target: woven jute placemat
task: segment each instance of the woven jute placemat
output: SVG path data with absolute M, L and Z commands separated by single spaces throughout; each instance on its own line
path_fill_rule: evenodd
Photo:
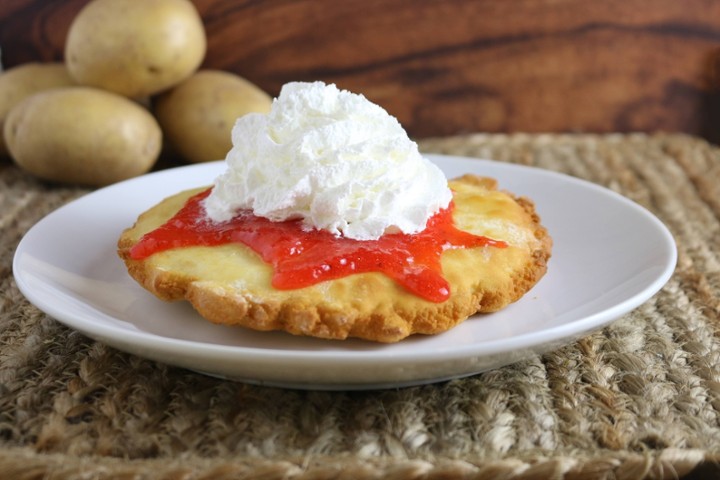
M 90 190 L 47 185 L 26 175 L 6 160 L 0 167 L 0 478 L 50 479 L 233 479 L 237 478 L 292 479 L 459 478 L 496 479 L 605 479 L 676 478 L 720 460 L 720 150 L 696 138 L 680 135 L 475 135 L 420 141 L 423 151 L 487 158 L 555 170 L 595 182 L 616 191 L 648 208 L 668 226 L 678 243 L 679 265 L 667 285 L 648 302 L 609 326 L 561 348 L 506 367 L 462 379 L 409 388 L 353 392 L 298 391 L 223 381 L 127 354 L 91 340 L 52 319 L 27 302 L 17 289 L 11 270 L 13 253 L 22 235 L 45 214 Z

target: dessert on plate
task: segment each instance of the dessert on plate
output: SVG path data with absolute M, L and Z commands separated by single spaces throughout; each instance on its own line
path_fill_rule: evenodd
M 134 280 L 163 300 L 188 300 L 203 317 L 215 323 L 332 339 L 355 337 L 381 342 L 395 342 L 413 334 L 435 334 L 448 330 L 477 312 L 495 312 L 522 297 L 545 274 L 553 243 L 535 211 L 533 201 L 499 190 L 494 179 L 469 174 L 448 181 L 440 169 L 422 156 L 395 118 L 363 97 L 320 82 L 286 84 L 268 114 L 249 114 L 238 119 L 232 133 L 233 146 L 226 158 L 227 170 L 211 185 L 177 193 L 141 214 L 134 225 L 123 232 L 118 242 L 118 252 Z

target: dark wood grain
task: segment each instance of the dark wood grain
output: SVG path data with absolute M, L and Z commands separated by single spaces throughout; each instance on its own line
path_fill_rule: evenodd
M 477 0 L 414 1 L 410 0 L 329 0 L 263 1 L 195 0 L 209 38 L 205 67 L 225 69 L 241 74 L 275 95 L 286 81 L 320 79 L 365 95 L 397 116 L 413 136 L 422 137 L 477 131 L 563 132 L 568 131 L 678 131 L 701 135 L 716 142 L 720 137 L 720 2 L 713 0 Z M 88 0 L 3 0 L 0 4 L 0 43 L 5 67 L 31 61 L 61 59 L 65 35 L 72 18 Z

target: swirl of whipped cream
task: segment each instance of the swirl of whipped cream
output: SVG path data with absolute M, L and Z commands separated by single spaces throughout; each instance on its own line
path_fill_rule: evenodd
M 215 222 L 228 221 L 242 209 L 251 209 L 254 214 L 275 221 L 301 218 L 306 228 L 323 230 L 355 240 L 374 240 L 386 233 L 415 233 L 424 229 L 429 218 L 450 203 L 451 195 L 443 172 L 419 153 L 417 144 L 410 140 L 398 121 L 384 110 L 364 97 L 321 82 L 306 83 L 294 82 L 285 85 L 268 114 L 250 113 L 238 119 L 232 131 L 233 146 L 226 158 L 227 170 L 216 179 L 212 192 L 205 201 L 206 214 Z

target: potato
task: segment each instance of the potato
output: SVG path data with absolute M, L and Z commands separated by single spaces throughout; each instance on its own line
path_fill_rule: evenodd
M 9 69 L 0 75 L 0 156 L 6 156 L 8 152 L 1 134 L 6 117 L 11 108 L 30 95 L 50 88 L 74 85 L 74 81 L 70 76 L 64 64 L 60 63 L 27 63 Z
M 155 119 L 146 109 L 124 97 L 94 88 L 81 86 L 52 89 L 30 96 L 15 106 L 8 114 L 3 133 L 11 156 L 22 169 L 43 179 L 57 182 L 96 186 L 102 186 L 145 173 L 152 167 L 158 157 L 162 142 L 161 130 Z
M 85 6 L 74 19 L 70 27 L 65 46 L 65 60 L 72 76 L 81 84 L 101 88 L 133 98 L 154 94 L 170 87 L 191 75 L 197 69 L 204 58 L 206 50 L 206 37 L 201 18 L 192 3 L 187 0 L 94 0 Z
M 167 141 L 182 157 L 191 162 L 202 162 L 224 159 L 231 146 L 231 130 L 237 118 L 251 112 L 267 113 L 272 103 L 271 97 L 255 85 L 237 75 L 227 72 L 215 70 L 200 70 L 179 85 L 155 98 L 153 104 L 154 111 Z

